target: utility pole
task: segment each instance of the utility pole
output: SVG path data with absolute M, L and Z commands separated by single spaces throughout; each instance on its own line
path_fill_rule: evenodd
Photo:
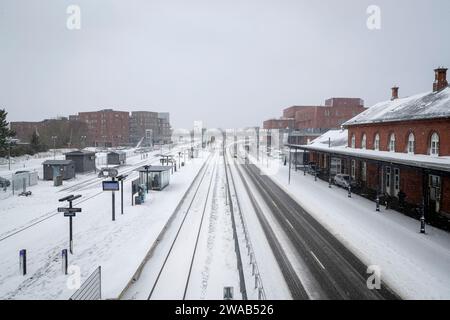
M 148 182 L 149 176 L 149 170 L 150 166 L 149 165 L 145 165 L 144 168 L 146 171 L 146 192 L 148 195 L 149 191 L 149 180 Z
M 54 161 L 56 158 L 56 141 L 58 137 L 56 136 L 52 136 L 51 139 L 53 140 L 54 154 Z
M 123 197 L 124 190 L 123 185 L 124 187 L 124 181 L 127 177 L 127 175 L 121 175 L 117 177 L 117 180 L 120 181 L 121 185 L 121 213 L 123 216 L 124 212 Z
M 291 180 L 291 148 L 289 145 L 289 171 L 288 184 L 290 184 Z
M 11 151 L 12 139 L 8 139 L 8 169 L 10 172 L 11 168 Z

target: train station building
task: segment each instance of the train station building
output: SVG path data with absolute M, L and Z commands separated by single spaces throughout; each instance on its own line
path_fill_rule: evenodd
M 423 212 L 427 222 L 450 230 L 450 88 L 446 79 L 447 69 L 438 67 L 435 71 L 435 78 L 432 91 L 405 98 L 399 98 L 399 87 L 392 88 L 392 96 L 390 100 L 375 105 L 343 124 L 343 130 L 332 131 L 308 145 L 288 144 L 290 150 L 304 150 L 304 162 L 314 163 L 317 168 L 319 177 L 327 181 L 338 173 L 348 174 L 356 186 L 354 191 L 374 201 L 377 196 L 386 199 L 391 207 L 413 217 L 417 217 Z

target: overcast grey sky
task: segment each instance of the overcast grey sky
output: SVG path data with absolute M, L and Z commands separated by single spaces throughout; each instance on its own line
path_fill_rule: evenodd
M 370 105 L 390 97 L 390 86 L 399 84 L 401 96 L 432 90 L 433 68 L 441 65 L 450 67 L 450 1 L 446 0 L 295 0 L 59 0 L 0 0 L 0 108 L 6 108 L 12 121 L 41 119 L 104 108 L 123 110 L 145 110 L 170 111 L 173 126 L 191 128 L 194 120 L 203 120 L 211 127 L 237 127 L 261 124 L 264 119 L 280 116 L 282 108 L 302 104 L 322 104 L 326 98 L 337 96 L 361 97 Z M 81 30 L 67 30 L 67 5 L 77 4 L 81 9 Z M 373 3 L 381 8 L 381 30 L 368 30 L 366 8 Z

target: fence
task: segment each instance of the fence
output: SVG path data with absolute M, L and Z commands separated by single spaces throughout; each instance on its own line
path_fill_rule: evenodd
M 101 266 L 99 266 L 88 278 L 81 286 L 68 300 L 101 300 Z

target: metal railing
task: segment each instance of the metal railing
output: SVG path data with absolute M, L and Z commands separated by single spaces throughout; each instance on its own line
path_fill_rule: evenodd
M 88 278 L 81 286 L 68 300 L 101 300 L 101 266 L 99 266 Z

